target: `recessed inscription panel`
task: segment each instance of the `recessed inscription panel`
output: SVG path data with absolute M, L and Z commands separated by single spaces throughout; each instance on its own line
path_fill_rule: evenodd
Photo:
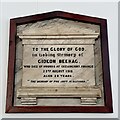
M 74 45 L 40 45 L 28 44 L 23 46 L 23 73 L 22 86 L 29 87 L 75 87 L 94 86 L 95 84 L 95 80 L 94 61 L 94 45 L 90 44 Z

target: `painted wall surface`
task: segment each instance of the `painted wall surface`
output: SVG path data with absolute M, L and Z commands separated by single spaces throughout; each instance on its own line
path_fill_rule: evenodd
M 117 2 L 90 2 L 82 2 L 66 3 L 68 2 L 60 3 L 55 2 L 51 3 L 45 2 L 47 3 L 37 2 L 12 2 L 10 3 L 6 2 L 1 4 L 1 13 L 2 11 L 1 18 L 1 40 L 1 54 L 1 67 L 2 65 L 1 74 L 1 78 L 2 76 L 0 83 L 2 91 L 1 97 L 2 103 L 1 107 L 2 117 L 12 117 L 10 118 L 17 117 L 29 117 L 33 118 L 46 117 L 54 117 L 58 118 L 63 117 L 63 118 L 68 117 L 75 118 L 73 117 L 80 118 L 99 118 L 116 118 L 118 115 L 118 70 L 118 27 L 118 13 Z M 85 15 L 96 17 L 104 18 L 107 19 L 108 27 L 109 53 L 110 61 L 111 81 L 112 85 L 113 103 L 113 110 L 114 112 L 110 114 L 91 114 L 77 113 L 63 114 L 64 113 L 57 114 L 49 113 L 44 114 L 40 113 L 34 114 L 5 114 L 6 95 L 7 81 L 7 73 L 8 63 L 9 43 L 9 23 L 10 18 L 21 17 L 30 15 L 39 14 L 45 12 L 56 11 L 54 10 L 59 10 L 69 12 Z

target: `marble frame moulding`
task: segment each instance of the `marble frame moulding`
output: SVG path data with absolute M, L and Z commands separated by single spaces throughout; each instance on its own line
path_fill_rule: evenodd
M 107 29 L 107 20 L 105 19 L 92 17 L 70 13 L 59 11 L 52 12 L 23 17 L 10 19 L 10 32 L 9 51 L 8 74 L 7 92 L 6 103 L 6 113 L 37 112 L 79 112 L 92 113 L 90 112 L 97 113 L 113 113 L 112 104 L 112 99 L 110 78 L 108 46 Z M 80 74 L 83 83 L 73 83 L 67 78 L 63 78 L 69 83 L 65 84 L 60 84 L 56 83 L 52 84 L 51 83 L 43 84 L 35 84 L 35 82 L 39 82 L 44 78 L 40 76 L 32 78 L 33 74 L 37 74 L 36 68 L 29 69 L 24 67 L 28 63 L 35 63 L 31 59 L 31 57 L 25 57 L 30 54 L 25 51 L 29 51 L 34 46 L 40 49 L 40 45 L 49 48 L 49 46 L 55 46 L 54 49 L 57 49 L 61 45 L 65 50 L 71 46 L 73 48 L 81 50 L 81 48 L 85 48 L 86 52 L 84 52 L 80 54 L 75 51 L 72 51 L 81 56 L 85 53 L 84 59 L 80 58 L 83 64 L 88 63 L 93 64 L 92 68 L 84 70 L 84 74 L 74 68 L 74 76 L 80 76 L 77 74 Z M 72 105 L 71 106 L 67 105 L 65 106 L 61 105 L 57 106 L 51 105 L 52 106 L 37 105 L 37 99 L 40 98 L 50 98 L 80 98 L 80 105 L 76 106 Z M 20 84 L 16 84 L 16 77 L 20 68 L 22 71 L 22 75 Z M 17 98 L 21 105 L 14 105 Z M 21 58 L 16 53 L 21 50 L 22 54 Z M 54 81 L 58 81 L 63 82 L 61 78 L 53 79 Z M 41 79 L 38 81 L 31 80 L 31 84 L 29 79 L 37 79 Z M 75 81 L 80 81 L 76 79 L 79 77 L 73 77 Z M 63 29 L 65 24 L 67 28 L 69 29 Z M 22 59 L 22 62 L 16 61 L 16 60 Z M 61 51 L 62 54 L 66 54 L 66 52 Z M 55 27 L 51 27 L 53 23 Z M 40 30 L 37 26 L 41 26 Z M 45 24 L 44 21 L 48 21 Z M 26 29 L 27 26 L 30 29 Z M 88 29 L 92 27 L 94 29 Z M 17 46 L 19 42 L 19 48 Z M 16 63 L 20 63 L 16 66 Z M 19 49 L 20 47 L 23 49 Z M 62 71 L 62 67 L 60 70 Z M 90 57 L 87 56 L 90 55 Z

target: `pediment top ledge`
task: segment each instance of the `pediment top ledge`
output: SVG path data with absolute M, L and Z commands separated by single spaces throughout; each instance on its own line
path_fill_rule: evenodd
M 54 39 L 55 38 L 60 39 L 58 38 L 62 39 L 69 38 L 73 39 L 71 38 L 75 39 L 73 38 L 86 39 L 95 39 L 99 37 L 99 33 L 95 33 L 93 34 L 62 34 L 58 35 L 60 34 L 56 35 L 49 35 L 51 34 L 47 35 L 48 34 L 44 35 L 39 35 L 41 34 L 36 35 L 32 34 L 16 34 L 20 37 L 18 38 L 25 39 L 30 39 L 33 38 L 31 39 L 42 38 L 46 39 L 49 38 L 47 39 L 52 38 Z

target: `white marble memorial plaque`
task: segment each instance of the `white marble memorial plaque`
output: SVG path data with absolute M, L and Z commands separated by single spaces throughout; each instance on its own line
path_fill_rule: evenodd
M 101 64 L 101 59 L 99 51 L 98 52 L 99 47 L 96 47 L 100 40 L 98 40 L 100 35 L 99 31 L 99 27 L 94 26 L 86 26 L 86 24 L 80 23 L 78 26 L 78 23 L 74 22 L 71 24 L 70 21 L 59 19 L 55 19 L 53 27 L 55 29 L 47 29 L 43 27 L 38 27 L 38 25 L 42 25 L 38 22 L 32 28 L 31 24 L 27 29 L 26 26 L 19 26 L 17 35 L 19 36 L 19 46 L 21 46 L 22 53 L 18 57 L 21 59 L 20 68 L 18 67 L 21 73 L 19 75 L 20 83 L 16 93 L 17 98 L 18 98 L 16 102 L 21 102 L 18 104 L 27 105 L 42 105 L 41 99 L 50 97 L 51 98 L 58 98 L 57 100 L 62 97 L 63 98 L 71 98 L 75 97 L 80 99 L 80 103 L 77 103 L 81 105 L 86 105 L 97 104 L 99 98 L 101 98 L 101 89 L 98 85 L 99 83 L 99 79 L 102 79 L 101 74 L 101 67 L 99 67 Z M 69 25 L 66 27 L 60 23 L 65 22 Z M 101 100 L 99 104 L 103 103 L 102 102 L 102 98 Z M 71 26 L 72 25 L 71 30 L 68 26 Z
M 102 112 L 113 112 L 112 107 L 112 97 L 110 83 L 109 63 L 109 59 L 107 35 L 107 20 L 93 17 L 80 15 L 59 11 L 52 12 L 46 13 L 41 14 L 23 17 L 10 19 L 10 30 L 8 72 L 8 81 L 6 103 L 6 112 L 13 113 L 17 112 L 30 113 L 36 113 L 43 112 L 41 113 L 63 112 L 67 113 L 72 112 L 93 113 Z

